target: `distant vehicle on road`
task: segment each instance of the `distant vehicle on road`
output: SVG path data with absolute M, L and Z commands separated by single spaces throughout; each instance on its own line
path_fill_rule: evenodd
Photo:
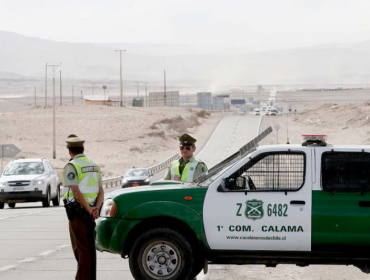
M 254 111 L 254 115 L 257 116 L 261 115 L 260 114 L 260 110 L 259 109 L 255 109 Z
M 150 174 L 147 168 L 134 168 L 132 169 L 127 170 L 122 179 L 121 184 L 122 188 L 139 186 L 148 185 L 151 183 L 150 177 L 152 176 Z
M 50 200 L 52 201 L 54 206 L 58 206 L 60 202 L 60 183 L 57 173 L 54 169 L 49 160 L 42 158 L 31 158 L 29 159 L 17 159 L 10 162 L 5 168 L 0 179 L 0 209 L 4 209 L 4 204 L 7 203 L 10 208 L 14 208 L 17 203 L 42 201 L 43 207 L 50 207 Z

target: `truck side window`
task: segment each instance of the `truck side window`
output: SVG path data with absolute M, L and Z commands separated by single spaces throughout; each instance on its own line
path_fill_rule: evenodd
M 370 154 L 363 152 L 326 152 L 322 154 L 321 165 L 321 185 L 323 190 L 330 191 L 370 191 Z
M 293 191 L 297 190 L 303 186 L 305 178 L 305 153 L 301 152 L 290 152 L 275 152 L 263 153 L 252 159 L 249 162 L 228 178 L 229 185 L 229 189 L 235 191 L 239 190 L 262 191 Z

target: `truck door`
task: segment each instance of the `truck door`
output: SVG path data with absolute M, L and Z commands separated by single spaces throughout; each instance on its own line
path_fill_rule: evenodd
M 369 147 L 348 149 L 332 146 L 327 148 L 315 148 L 316 152 L 316 171 L 321 177 L 314 186 L 313 191 L 312 224 L 312 251 L 318 251 L 360 252 L 368 254 L 370 247 L 370 153 Z
M 311 243 L 311 150 L 297 146 L 294 151 L 289 149 L 258 150 L 237 164 L 212 184 L 207 192 L 203 211 L 206 236 L 210 249 L 223 250 L 266 250 L 289 251 L 311 251 Z

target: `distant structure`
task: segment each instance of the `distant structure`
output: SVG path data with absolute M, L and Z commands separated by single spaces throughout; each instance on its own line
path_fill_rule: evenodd
M 165 92 L 149 92 L 149 101 L 148 106 L 151 107 L 166 107 L 164 106 L 171 107 L 178 107 L 179 105 L 179 91 L 167 91 Z
M 202 109 L 208 110 L 212 110 L 212 101 L 211 92 L 198 92 L 197 95 L 197 107 L 201 108 Z
M 108 100 L 108 96 L 106 95 L 85 95 L 84 97 L 85 105 L 107 105 Z
M 217 97 L 213 97 L 212 100 L 212 110 L 214 110 L 223 111 L 224 109 L 224 97 L 218 96 Z

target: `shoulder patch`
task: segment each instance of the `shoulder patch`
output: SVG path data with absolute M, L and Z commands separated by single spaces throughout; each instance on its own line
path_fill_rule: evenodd
M 75 174 L 73 172 L 69 172 L 71 173 L 68 173 L 67 177 L 70 181 L 71 180 L 75 179 Z

